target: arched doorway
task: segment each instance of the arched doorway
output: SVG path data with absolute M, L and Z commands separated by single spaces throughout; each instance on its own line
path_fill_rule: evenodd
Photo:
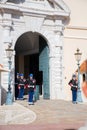
M 48 47 L 46 39 L 40 34 L 38 33 L 29 32 L 22 34 L 18 39 L 15 45 L 16 56 L 15 57 L 15 75 L 18 71 L 20 73 L 24 73 L 25 78 L 27 78 L 29 74 L 29 73 L 33 73 L 34 75 L 35 80 L 36 78 L 36 84 L 39 85 L 40 94 L 44 96 L 43 97 L 44 99 L 48 99 L 50 98 L 49 81 L 49 47 Z

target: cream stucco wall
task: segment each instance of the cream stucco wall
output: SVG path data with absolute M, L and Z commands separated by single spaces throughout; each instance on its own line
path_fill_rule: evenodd
M 71 12 L 70 19 L 71 17 L 70 21 L 70 25 L 77 26 L 87 27 L 87 0 L 64 0 L 64 1 L 68 6 L 70 8 Z
M 67 4 L 71 11 L 70 20 L 69 25 L 65 28 L 64 35 L 64 67 L 65 73 L 64 78 L 64 82 L 66 94 L 66 99 L 70 100 L 71 98 L 71 93 L 70 89 L 68 85 L 68 83 L 72 75 L 75 71 L 77 69 L 77 65 L 74 54 L 75 53 L 77 48 L 79 48 L 82 53 L 82 57 L 80 63 L 82 63 L 86 58 L 87 60 L 87 0 L 64 0 L 66 4 Z

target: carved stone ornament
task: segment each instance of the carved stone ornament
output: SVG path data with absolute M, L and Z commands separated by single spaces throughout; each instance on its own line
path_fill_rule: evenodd
M 63 0 L 47 0 L 48 1 L 52 3 L 53 4 L 60 5 L 61 8 L 66 12 L 70 13 L 70 10 L 64 2 Z M 0 3 L 5 3 L 10 0 L 0 0 Z M 44 1 L 45 3 L 46 0 L 31 0 L 34 1 Z M 13 2 L 15 1 L 13 0 L 12 0 Z
M 70 9 L 68 7 L 64 2 L 63 0 L 47 0 L 50 2 L 54 4 L 55 2 L 56 5 L 60 5 L 62 9 L 63 9 L 67 12 L 70 13 Z

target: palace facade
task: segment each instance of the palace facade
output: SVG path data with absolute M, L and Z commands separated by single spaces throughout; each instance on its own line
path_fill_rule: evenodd
M 22 0 L 1 0 L 0 3 L 0 64 L 4 64 L 3 65 L 7 70 L 8 66 L 8 59 L 6 55 L 6 49 L 7 49 L 9 45 L 14 51 L 11 59 L 12 63 L 11 68 L 11 85 L 13 96 L 14 98 L 15 94 L 15 77 L 17 72 L 22 73 L 24 73 L 25 78 L 27 77 L 29 73 L 33 73 L 37 81 L 37 85 L 41 86 L 40 92 L 43 96 L 44 99 L 63 99 L 70 100 L 71 98 L 70 96 L 71 94 L 69 90 L 68 82 L 70 79 L 72 75 L 77 69 L 77 65 L 74 56 L 74 54 L 77 48 L 81 49 L 82 55 L 81 64 L 86 58 L 86 50 L 87 44 L 86 46 L 87 38 L 87 30 L 86 9 L 87 2 L 84 0 L 84 2 L 80 0 L 80 4 L 78 4 L 78 0 L 74 1 L 64 0 Z M 1 81 L 1 85 L 2 91 L 1 89 L 2 100 L 5 101 L 5 96 L 7 91 L 8 85 L 8 72 L 3 72 L 2 74 Z M 80 7 L 80 5 L 82 7 L 82 11 Z

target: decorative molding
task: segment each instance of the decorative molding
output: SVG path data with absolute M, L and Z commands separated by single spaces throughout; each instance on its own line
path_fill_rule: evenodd
M 87 30 L 87 27 L 79 26 L 75 26 L 69 25 L 65 27 L 67 28 L 65 29 L 72 29 L 83 30 Z
M 9 0 L 0 0 L 0 3 L 5 3 Z
M 87 37 L 83 37 L 73 36 L 66 36 L 68 35 L 64 36 L 64 38 L 73 39 L 78 39 L 83 40 L 87 40 Z
M 69 15 L 71 11 L 70 10 L 66 4 L 65 4 L 63 0 L 47 0 L 49 1 L 56 4 L 57 5 L 59 5 L 63 10 L 64 8 L 64 11 L 69 13 Z
M 23 6 L 19 6 L 18 4 L 5 4 L 1 5 L 1 9 L 8 9 L 17 11 L 21 12 L 25 12 L 30 13 L 33 11 L 33 13 L 38 13 L 38 10 L 40 15 L 43 14 L 41 15 L 55 16 L 63 16 L 68 17 L 70 15 L 70 11 L 64 2 L 60 0 L 56 1 L 58 0 L 47 0 L 50 1 L 51 1 L 61 8 L 61 10 L 53 10 L 53 7 L 51 11 L 49 8 L 42 9 L 38 8 L 33 7 L 35 8 L 31 7 L 33 8 L 31 8 Z M 2 0 L 0 3 L 4 3 L 8 1 L 6 0 Z M 46 2 L 46 1 L 42 1 L 45 2 Z

